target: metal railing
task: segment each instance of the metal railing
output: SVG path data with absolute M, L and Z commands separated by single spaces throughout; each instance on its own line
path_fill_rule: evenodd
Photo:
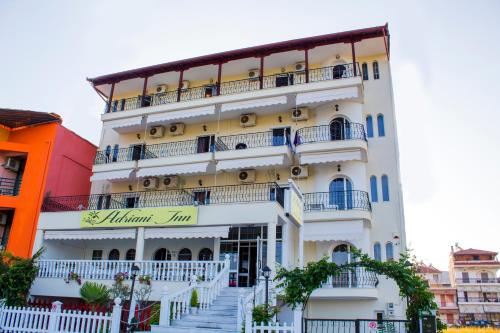
M 205 151 L 198 151 L 197 139 L 191 140 L 172 142 L 150 145 L 146 145 L 146 151 L 147 153 L 144 158 L 146 159 L 167 157 L 172 156 L 179 156 L 195 154 L 199 152 L 207 152 Z
M 301 128 L 297 130 L 294 142 L 297 145 L 311 143 L 330 141 L 347 140 L 367 140 L 365 130 L 363 124 L 349 122 L 341 123 L 337 124 L 333 123 L 329 125 L 324 125 Z
M 485 278 L 477 277 L 479 278 L 474 278 L 470 277 L 472 278 L 462 278 L 456 279 L 457 283 L 462 283 L 466 284 L 470 283 L 471 284 L 490 283 L 500 283 L 500 277 L 490 278 Z
M 458 301 L 461 302 L 478 302 L 495 303 L 499 303 L 500 301 L 500 297 L 496 296 L 476 297 L 472 297 L 468 296 L 470 297 L 458 297 Z
M 0 195 L 17 196 L 19 192 L 19 189 L 21 184 L 21 180 L 17 180 L 13 178 L 6 178 L 0 177 Z
M 410 321 L 406 320 L 400 320 L 354 319 L 319 319 L 303 318 L 303 333 L 358 333 L 381 332 L 410 333 Z
M 81 196 L 74 196 L 52 197 L 46 198 L 42 206 L 42 211 L 49 212 L 112 209 L 118 209 L 152 207 L 196 205 L 202 205 L 255 202 L 276 201 L 283 207 L 284 203 L 284 189 L 275 183 L 257 183 L 255 184 L 249 184 L 178 189 L 151 191 L 130 192 L 106 194 L 97 194 Z
M 261 132 L 241 134 L 217 137 L 216 142 L 216 150 L 218 151 L 237 150 L 251 148 L 274 146 L 281 146 L 290 144 L 290 139 L 288 134 L 280 135 L 274 135 L 272 131 L 264 131 L 266 132 Z
M 333 276 L 329 277 L 328 281 L 322 284 L 322 288 L 374 288 L 378 286 L 379 281 L 376 273 L 369 271 L 362 267 L 357 267 L 350 269 L 345 269 L 337 276 Z
M 349 191 L 340 191 L 322 192 L 306 193 L 303 195 L 304 199 L 304 211 L 310 212 L 315 211 L 326 211 L 349 210 L 360 210 L 371 211 L 371 206 L 367 191 L 351 190 Z
M 268 75 L 262 77 L 262 84 L 259 77 L 240 80 L 230 81 L 220 83 L 220 95 L 227 95 L 257 90 L 302 84 L 324 81 L 343 79 L 361 75 L 359 68 L 359 64 L 347 63 L 333 66 L 311 69 L 308 70 L 308 80 L 306 80 L 306 71 L 301 71 L 287 72 Z M 211 84 L 181 90 L 180 96 L 178 89 L 156 94 L 149 94 L 143 97 L 141 95 L 129 98 L 112 101 L 110 105 L 106 104 L 105 113 L 130 110 L 145 107 L 173 103 L 178 101 L 180 97 L 180 101 L 186 101 L 207 98 L 218 95 L 218 84 Z M 354 66 L 356 66 L 357 71 L 355 76 Z

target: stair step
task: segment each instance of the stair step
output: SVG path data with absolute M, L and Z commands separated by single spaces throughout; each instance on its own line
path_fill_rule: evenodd
M 237 320 L 236 315 L 230 316 L 217 316 L 217 317 L 204 314 L 189 314 L 191 315 L 187 315 L 183 316 L 180 322 L 181 324 L 187 322 L 204 322 L 221 323 L 225 324 L 227 323 L 232 324 L 236 323 Z
M 223 305 L 215 304 L 211 306 L 210 305 L 209 309 L 214 310 L 237 310 L 237 304 L 233 305 Z
M 197 312 L 201 315 L 214 316 L 237 316 L 237 309 L 225 310 L 215 310 L 212 308 L 204 310 L 199 310 L 199 312 Z
M 211 329 L 209 328 L 202 328 L 204 329 L 189 327 L 164 327 L 157 325 L 152 325 L 151 328 L 151 333 L 237 333 L 237 331 L 235 330 Z
M 236 325 L 236 320 L 235 319 L 233 323 L 221 323 L 210 321 L 189 321 L 181 319 L 181 320 L 174 321 L 171 325 L 171 326 L 178 327 L 186 327 L 201 328 L 201 329 L 208 328 L 215 329 L 236 330 L 237 323 Z

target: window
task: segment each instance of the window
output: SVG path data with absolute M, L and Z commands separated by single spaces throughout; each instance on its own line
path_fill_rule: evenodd
M 113 249 L 109 252 L 108 256 L 108 260 L 119 260 L 120 256 L 120 254 L 119 250 L 115 249 Z
M 131 249 L 127 250 L 125 257 L 125 260 L 130 261 L 131 261 L 135 260 L 135 256 L 136 252 L 135 249 Z
M 102 260 L 103 252 L 103 250 L 93 250 L 92 253 L 92 260 Z
M 366 117 L 367 135 L 370 138 L 374 136 L 373 127 L 373 119 L 371 115 L 369 115 Z
M 336 265 L 341 265 L 353 262 L 353 257 L 350 250 L 351 250 L 352 246 L 348 244 L 342 244 L 335 247 L 332 254 L 332 260 Z M 335 287 L 344 287 L 353 286 L 357 280 L 355 271 L 352 272 L 347 270 L 348 271 L 343 271 L 338 275 L 332 278 L 332 285 Z
M 335 179 L 330 183 L 329 190 L 329 205 L 333 207 L 330 208 L 342 209 L 340 210 L 352 209 L 353 205 L 352 190 L 352 183 L 346 178 L 341 177 Z
M 368 71 L 368 67 L 367 63 L 363 63 L 362 66 L 362 74 L 363 80 L 369 80 Z
M 111 151 L 111 145 L 107 145 L 105 151 L 105 161 L 106 163 L 110 161 Z
M 469 283 L 470 282 L 469 277 L 469 273 L 467 272 L 462 272 L 462 282 L 467 283 Z
M 334 141 L 337 140 L 341 140 L 350 139 L 350 133 L 351 133 L 349 121 L 341 117 L 336 117 L 338 118 L 333 119 L 331 123 L 330 124 L 330 140 Z
M 379 69 L 379 65 L 377 61 L 374 61 L 372 65 L 373 67 L 373 75 L 375 80 L 379 79 L 380 78 Z
M 155 252 L 153 256 L 153 260 L 158 261 L 171 260 L 171 254 L 168 250 L 164 248 L 160 248 Z
M 119 145 L 117 144 L 115 144 L 113 148 L 113 152 L 112 161 L 115 162 L 117 161 L 118 157 L 119 149 Z
M 483 283 L 487 283 L 489 281 L 489 277 L 487 272 L 481 272 L 480 274 L 481 278 L 481 282 Z
M 383 201 L 389 201 L 389 190 L 388 177 L 387 175 L 383 175 L 381 178 L 382 188 Z
M 377 241 L 374 245 L 374 259 L 378 261 L 382 261 L 381 250 L 381 244 L 378 242 Z
M 386 260 L 389 261 L 393 261 L 394 259 L 394 255 L 393 244 L 391 242 L 387 242 L 385 246 L 386 254 Z
M 378 136 L 380 137 L 384 137 L 385 135 L 384 118 L 385 117 L 381 114 L 380 114 L 376 116 L 378 117 L 377 118 Z
M 192 255 L 191 250 L 187 249 L 188 248 L 184 248 L 180 250 L 178 254 L 178 260 L 181 261 L 188 261 L 192 260 Z
M 377 180 L 376 176 L 372 175 L 370 178 L 370 188 L 371 198 L 371 202 L 378 202 L 378 193 L 377 184 Z
M 211 250 L 207 248 L 202 248 L 204 249 L 200 250 L 198 257 L 198 260 L 203 261 L 209 261 L 213 260 L 213 254 L 212 250 Z
M 472 257 L 472 261 L 473 260 L 477 261 L 481 259 L 480 258 L 478 255 L 473 255 Z

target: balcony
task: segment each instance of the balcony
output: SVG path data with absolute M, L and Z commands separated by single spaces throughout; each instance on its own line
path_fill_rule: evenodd
M 473 297 L 468 296 L 470 297 L 458 297 L 458 302 L 461 303 L 496 303 L 500 304 L 500 297 L 496 296 Z
M 469 277 L 471 278 L 466 278 L 456 279 L 456 283 L 459 284 L 500 284 L 500 277 L 488 278 L 484 278 L 478 277 L 480 278 L 475 278 Z
M 352 160 L 366 161 L 367 143 L 364 125 L 356 123 L 335 121 L 328 125 L 307 127 L 297 130 L 295 140 L 296 148 L 296 152 L 300 160 L 300 164 L 335 163 Z
M 282 167 L 291 165 L 293 160 L 289 135 L 283 128 L 278 134 L 277 130 L 271 131 L 243 134 L 217 137 L 216 144 L 215 160 L 217 160 L 217 170 L 237 170 L 241 169 L 274 166 Z
M 21 185 L 21 181 L 13 178 L 8 178 L 0 177 L 0 195 L 11 196 L 16 196 L 19 194 L 19 190 Z
M 304 193 L 304 219 L 307 221 L 334 221 L 357 220 L 371 221 L 371 206 L 367 191 L 352 190 L 350 191 L 340 191 L 324 192 Z
M 377 287 L 379 282 L 378 278 L 376 274 L 361 267 L 356 267 L 351 270 L 347 269 L 342 272 L 339 276 L 329 278 L 328 281 L 323 284 L 321 288 L 315 290 L 310 297 L 313 299 L 364 299 L 377 299 L 378 297 Z
M 111 113 L 135 110 L 150 107 L 158 111 L 162 111 L 161 105 L 165 105 L 189 101 L 204 100 L 220 96 L 224 96 L 254 92 L 260 90 L 267 90 L 271 91 L 286 87 L 309 84 L 314 86 L 322 82 L 339 82 L 331 87 L 340 87 L 351 86 L 357 84 L 361 84 L 359 64 L 349 63 L 327 67 L 316 68 L 308 70 L 308 80 L 305 71 L 284 72 L 265 76 L 245 79 L 204 85 L 185 89 L 177 89 L 155 94 L 151 94 L 118 100 L 113 101 L 110 105 L 106 105 L 105 113 Z M 222 102 L 218 99 L 210 103 Z M 358 67 L 355 74 L 354 66 Z M 356 81 L 352 81 L 355 77 Z

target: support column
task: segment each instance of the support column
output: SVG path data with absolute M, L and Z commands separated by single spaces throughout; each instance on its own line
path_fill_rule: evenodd
M 147 89 L 148 77 L 145 77 L 144 80 L 142 93 L 141 98 L 141 105 L 142 107 L 145 106 L 145 99 L 147 91 Z
M 353 68 L 354 76 L 357 76 L 357 69 L 356 62 L 355 47 L 355 43 L 353 42 L 351 42 L 352 57 L 353 63 Z
M 305 55 L 305 76 L 306 74 L 305 81 L 307 83 L 309 83 L 309 68 L 308 49 L 305 49 L 304 52 L 305 52 L 304 57 Z
M 177 98 L 177 102 L 180 102 L 181 98 L 182 86 L 183 77 L 184 73 L 184 70 L 181 70 L 180 72 L 178 86 Z
M 261 56 L 260 59 L 259 77 L 260 85 L 260 89 L 263 89 L 263 85 L 264 71 L 264 56 Z
M 214 238 L 213 253 L 214 259 L 212 260 L 216 261 L 219 261 L 220 259 L 220 238 Z
M 217 82 L 216 85 L 217 89 L 216 94 L 218 96 L 220 95 L 221 83 L 222 67 L 222 63 L 219 63 L 218 66 Z
M 267 265 L 271 270 L 271 276 L 270 281 L 272 281 L 273 280 L 276 273 L 276 263 L 275 259 L 276 255 L 276 231 L 277 223 L 276 221 L 268 222 L 267 229 Z
M 136 246 L 135 261 L 140 261 L 144 260 L 144 253 L 145 233 L 145 228 L 143 227 L 139 227 L 138 229 L 137 227 Z
M 285 223 L 282 227 L 282 266 L 286 268 L 290 267 L 288 260 L 289 262 L 289 253 L 288 249 L 290 249 L 290 244 L 289 242 L 291 241 L 289 235 L 290 229 L 290 225 L 289 223 Z
M 107 113 L 111 112 L 111 110 L 113 99 L 115 84 L 116 83 L 112 83 L 111 87 L 110 96 L 109 94 L 107 109 Z
M 302 224 L 299 228 L 298 247 L 298 264 L 299 268 L 302 268 L 304 265 L 304 227 Z

